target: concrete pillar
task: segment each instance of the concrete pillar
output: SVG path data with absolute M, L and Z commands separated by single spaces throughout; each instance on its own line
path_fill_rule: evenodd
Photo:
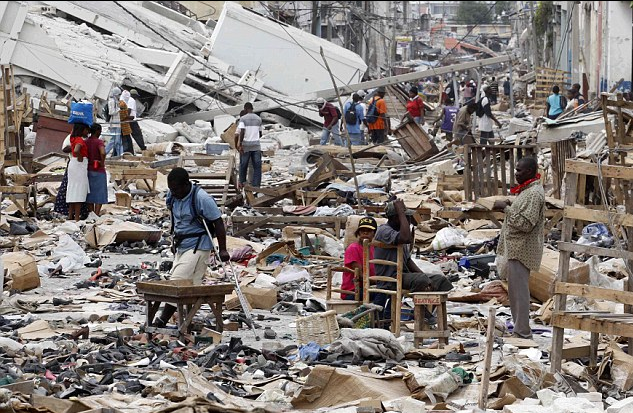
M 192 59 L 181 52 L 175 60 L 166 75 L 164 81 L 164 88 L 158 88 L 158 95 L 155 99 L 149 111 L 149 116 L 159 116 L 164 114 L 167 110 L 171 99 L 177 92 L 182 85 L 193 64 L 193 59 Z

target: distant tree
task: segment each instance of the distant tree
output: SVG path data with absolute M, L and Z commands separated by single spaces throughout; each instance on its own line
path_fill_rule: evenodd
M 460 24 L 474 25 L 475 24 L 488 24 L 492 22 L 492 13 L 490 10 L 490 6 L 484 3 L 473 1 L 460 1 L 457 14 L 457 18 Z

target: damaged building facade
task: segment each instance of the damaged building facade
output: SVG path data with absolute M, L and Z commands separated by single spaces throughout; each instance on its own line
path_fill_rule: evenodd
M 7 2 L 0 3 L 0 314 L 0 412 L 309 412 L 633 413 L 633 243 L 633 160 L 630 154 L 633 136 L 631 5 L 627 2 L 285 2 L 271 1 Z M 64 212 L 77 136 L 71 140 L 71 108 L 79 102 L 90 108 L 103 144 L 116 143 L 123 125 L 135 123 L 130 148 L 90 160 L 94 170 L 104 167 L 107 202 L 71 221 Z M 218 249 L 200 259 L 200 283 L 178 277 L 177 221 L 188 215 L 207 218 L 186 223 L 217 239 Z M 508 256 L 509 231 L 527 227 L 532 243 L 517 254 L 539 252 L 539 265 Z M 516 263 L 508 270 L 508 260 L 525 265 L 525 319 L 517 319 Z M 188 195 L 174 208 L 174 177 L 182 173 L 186 169 L 199 205 Z M 540 204 L 526 205 L 526 187 Z M 389 121 L 378 128 L 376 109 Z M 257 149 L 244 150 L 247 133 Z M 465 11 L 480 20 L 462 21 Z M 396 232 L 394 243 L 379 237 Z M 250 165 L 244 153 L 258 152 Z M 554 85 L 567 97 L 552 94 Z M 417 288 L 427 278 L 430 288 Z

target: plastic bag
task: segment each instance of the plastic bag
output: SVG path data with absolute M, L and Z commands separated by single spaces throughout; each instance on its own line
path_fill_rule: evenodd
M 443 250 L 451 247 L 464 245 L 464 241 L 467 234 L 465 231 L 455 228 L 450 227 L 446 227 L 437 232 L 436 236 L 432 242 L 432 246 L 434 250 Z
M 72 124 L 82 123 L 92 127 L 93 121 L 93 104 L 89 102 L 72 102 L 71 105 L 70 116 L 68 122 Z
M 300 280 L 304 279 L 309 280 L 310 276 L 309 272 L 305 269 L 301 267 L 292 265 L 288 265 L 283 268 L 277 276 L 276 280 L 278 284 L 282 284 Z
M 577 242 L 578 244 L 585 245 L 597 246 L 602 247 L 611 247 L 614 243 L 614 238 L 610 234 L 608 229 L 605 224 L 599 223 L 592 223 L 583 228 L 582 235 Z
M 66 272 L 72 271 L 84 268 L 84 264 L 90 262 L 90 260 L 82 248 L 67 234 L 62 234 L 59 238 L 58 246 L 53 251 L 51 258 L 52 260 L 59 259 L 58 263 L 52 265 L 52 268 L 56 268 L 61 265 L 63 271 Z

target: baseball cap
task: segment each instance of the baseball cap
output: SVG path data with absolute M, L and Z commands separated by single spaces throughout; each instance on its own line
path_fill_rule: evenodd
M 364 217 L 359 220 L 359 224 L 358 229 L 365 228 L 370 229 L 376 231 L 377 229 L 377 223 L 374 218 L 370 217 Z
M 319 105 L 323 105 L 325 103 L 325 99 L 321 97 L 320 97 L 316 99 L 316 103 Z
M 140 96 L 137 90 L 135 89 L 131 89 L 130 91 L 130 95 L 133 96 L 137 96 L 141 97 Z
M 388 202 L 386 206 L 385 213 L 387 217 L 392 217 L 397 215 L 396 209 L 394 204 L 393 201 L 392 202 Z M 413 216 L 416 212 L 410 209 L 406 209 L 405 211 L 405 215 L 408 216 Z

